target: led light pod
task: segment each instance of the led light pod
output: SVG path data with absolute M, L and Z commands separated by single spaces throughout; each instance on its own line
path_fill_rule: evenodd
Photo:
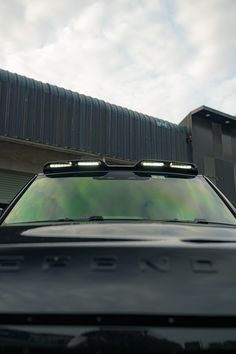
M 77 166 L 91 167 L 89 166 L 94 167 L 98 166 L 102 163 L 99 161 L 80 161 L 77 163 L 79 165 Z
M 188 170 L 192 169 L 192 165 L 188 164 L 172 163 L 170 163 L 170 167 L 172 168 L 181 169 L 188 169 Z
M 141 165 L 144 167 L 163 167 L 166 165 L 162 162 L 148 161 L 145 161 L 141 162 Z
M 70 167 L 72 166 L 72 162 L 58 162 L 53 163 L 50 163 L 48 167 L 51 168 L 65 168 Z

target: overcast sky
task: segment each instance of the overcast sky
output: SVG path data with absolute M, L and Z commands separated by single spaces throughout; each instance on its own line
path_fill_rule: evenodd
M 236 0 L 77 0 L 0 0 L 0 68 L 39 80 L 57 85 L 147 114 L 177 123 L 192 110 L 203 104 L 230 114 L 236 115 Z

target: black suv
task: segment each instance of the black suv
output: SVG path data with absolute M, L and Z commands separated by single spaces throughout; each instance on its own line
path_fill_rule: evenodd
M 51 162 L 45 165 L 43 173 L 37 176 L 24 188 L 3 213 L 0 220 L 0 347 L 6 351 L 16 347 L 30 352 L 42 348 L 46 350 L 74 350 L 80 353 L 168 353 L 236 350 L 236 209 L 205 176 L 199 176 L 195 164 L 166 161 L 141 161 L 134 165 L 108 165 L 102 161 L 71 161 Z

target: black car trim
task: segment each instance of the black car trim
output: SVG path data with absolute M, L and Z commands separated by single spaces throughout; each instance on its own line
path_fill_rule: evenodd
M 29 313 L 25 314 L 5 313 L 0 315 L 0 325 L 28 325 L 26 324 L 35 325 L 56 325 L 60 326 L 69 325 L 78 325 L 95 326 L 99 325 L 108 326 L 129 326 L 142 327 L 146 326 L 150 327 L 191 328 L 236 328 L 236 316 L 200 316 L 192 315 L 185 316 L 168 314 L 166 315 L 138 315 L 128 314 L 124 315 L 108 314 L 51 314 L 45 314 Z

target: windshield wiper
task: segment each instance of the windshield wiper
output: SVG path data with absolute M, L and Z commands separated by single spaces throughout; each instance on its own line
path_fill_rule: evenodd
M 234 224 L 218 222 L 212 222 L 205 219 L 197 218 L 196 218 L 192 220 L 187 220 L 175 218 L 171 219 L 153 219 L 138 217 L 127 217 L 129 218 L 121 217 L 104 217 L 101 215 L 92 215 L 88 217 L 76 218 L 67 218 L 69 217 L 47 220 L 39 220 L 24 222 L 17 223 L 17 224 L 30 223 L 48 223 L 46 224 L 55 223 L 74 223 L 81 224 L 79 223 L 100 222 L 131 222 L 154 223 L 179 223 L 196 224 L 217 225 L 221 225 L 232 226 L 236 227 L 236 225 Z
M 209 224 L 209 222 L 205 219 L 197 219 L 197 218 L 192 220 L 188 220 L 182 219 L 175 218 L 171 219 L 167 219 L 159 220 L 156 221 L 165 222 L 182 223 L 192 223 L 205 224 Z
M 45 223 L 49 223 L 66 222 L 75 222 L 79 221 L 78 219 L 66 218 L 60 218 L 56 219 L 40 220 L 26 221 L 11 223 L 12 225 L 17 224 L 30 224 Z
M 192 220 L 185 220 L 174 218 L 175 219 L 171 219 L 155 220 L 160 222 L 183 223 L 200 224 L 217 225 L 223 225 L 232 226 L 236 226 L 235 224 L 225 223 L 221 222 L 209 221 L 205 219 L 196 218 Z
M 100 215 L 91 215 L 93 216 L 78 218 L 67 218 L 69 217 L 54 219 L 42 220 L 26 221 L 22 222 L 18 222 L 15 224 L 19 224 L 38 223 L 58 223 L 62 222 L 77 223 L 90 222 L 109 221 L 149 221 L 149 219 L 145 219 L 137 217 L 132 218 L 116 217 L 118 218 L 112 217 L 104 217 Z

